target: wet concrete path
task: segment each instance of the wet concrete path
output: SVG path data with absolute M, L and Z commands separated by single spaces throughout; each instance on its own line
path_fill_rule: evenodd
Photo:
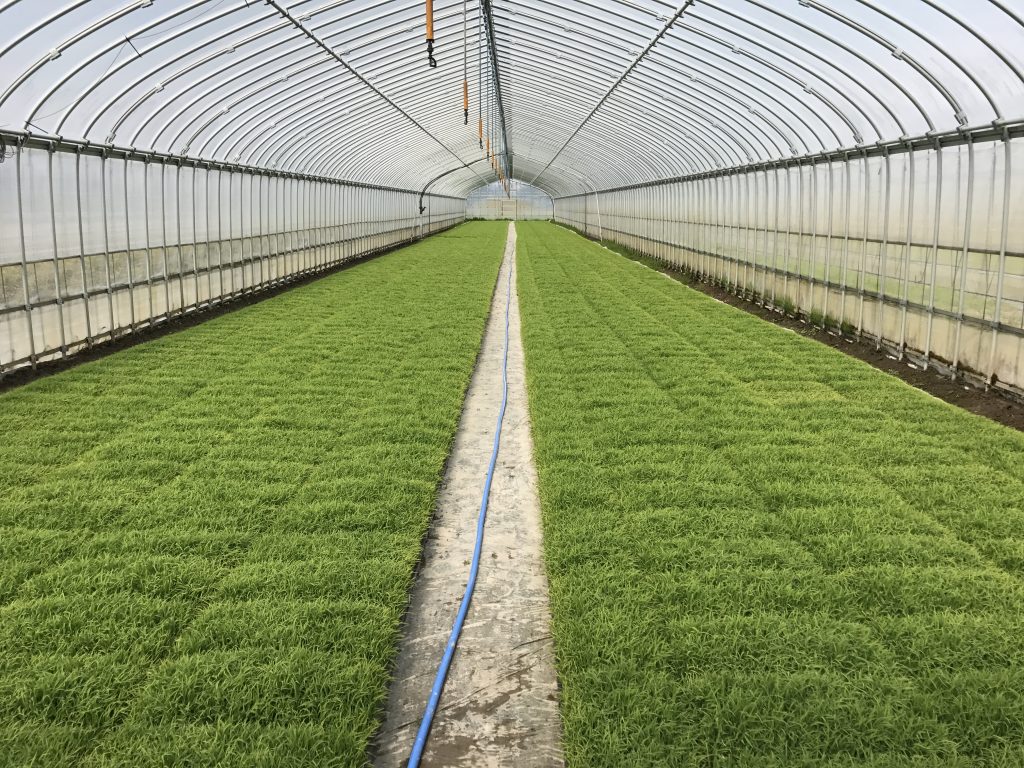
M 533 463 L 515 275 L 515 226 L 509 223 L 508 241 L 478 362 L 465 401 L 457 435 L 439 496 L 436 517 L 425 547 L 423 565 L 414 588 L 388 703 L 385 723 L 377 740 L 374 764 L 378 768 L 405 766 L 427 698 L 465 587 L 472 554 L 478 510 L 502 394 L 501 381 L 507 280 L 512 269 L 508 365 L 509 397 L 491 493 L 480 571 L 474 595 L 421 765 L 430 767 L 493 766 L 557 767 L 562 765 L 558 704 L 546 576 L 544 572 L 537 479 Z

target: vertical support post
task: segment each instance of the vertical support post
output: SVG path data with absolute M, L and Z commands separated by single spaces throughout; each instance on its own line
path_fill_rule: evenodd
M 55 298 L 60 329 L 60 349 L 61 357 L 67 357 L 67 346 L 64 313 L 64 299 L 62 287 L 60 258 L 56 224 L 56 206 L 57 202 L 54 192 L 53 169 L 53 157 L 55 149 L 51 143 L 48 152 L 48 186 L 51 230 L 53 254 Z
M 104 262 L 110 326 L 109 335 L 111 339 L 115 338 L 117 326 L 114 308 L 112 278 L 110 262 L 109 233 L 107 202 L 107 155 L 105 150 L 101 157 L 101 213 L 103 224 L 102 228 L 104 245 Z
M 212 241 L 211 237 L 210 214 L 211 201 L 210 190 L 211 167 L 208 163 L 205 167 L 204 187 L 205 229 L 205 264 L 207 288 L 207 306 L 225 301 L 225 297 L 221 250 L 221 244 L 218 239 L 218 289 L 215 294 L 213 283 Z M 199 213 L 198 198 L 198 177 L 199 164 L 192 166 L 191 188 L 192 192 L 192 227 L 193 271 L 197 305 L 199 301 L 199 291 L 200 279 L 198 269 L 198 246 L 200 241 L 198 226 Z M 218 208 L 218 218 L 221 213 Z
M 176 162 L 175 183 L 175 198 L 176 232 L 177 237 L 176 244 L 180 304 L 179 311 L 184 313 L 187 306 L 185 298 L 184 283 L 185 273 L 183 248 L 181 212 L 181 161 Z
M 235 296 L 234 259 L 232 237 L 232 200 L 233 186 L 232 173 L 228 171 L 225 178 L 225 171 L 223 167 L 218 167 L 216 189 L 217 187 L 218 229 L 217 235 L 218 243 L 218 269 L 221 300 Z M 227 202 L 225 206 L 224 193 L 225 179 L 227 184 Z M 225 207 L 227 208 L 227 225 L 225 228 Z M 227 285 L 225 287 L 225 276 Z M 225 250 L 227 256 L 225 260 Z
M 161 162 L 161 220 L 162 242 L 162 262 L 165 298 L 165 316 L 168 320 L 171 315 L 170 280 L 168 256 L 168 237 L 166 195 L 167 191 L 166 172 L 167 166 L 166 162 Z
M 827 172 L 828 186 L 827 203 L 828 209 L 826 238 L 824 256 L 824 273 L 822 283 L 824 293 L 822 315 L 822 328 L 827 330 L 830 293 L 832 283 L 830 270 L 831 266 L 831 252 L 833 239 L 835 184 L 833 161 L 830 156 L 827 165 Z
M 84 232 L 84 219 L 82 209 L 81 182 L 81 150 L 79 147 L 76 151 L 75 166 L 75 186 L 77 225 L 79 238 L 79 261 L 82 284 L 82 292 L 81 297 L 84 303 L 86 326 L 86 338 L 87 346 L 91 348 L 94 340 L 92 331 L 91 308 L 91 300 L 89 286 L 88 272 L 86 262 Z
M 996 384 L 995 362 L 998 337 L 1002 322 L 1002 308 L 1006 267 L 1006 256 L 1008 241 L 1011 187 L 1012 179 L 1011 165 L 1012 149 L 1008 129 L 1004 128 L 1003 138 L 1004 160 L 1004 174 L 1002 216 L 995 305 L 992 325 L 990 351 L 986 379 L 986 388 Z
M 797 173 L 797 187 L 798 191 L 796 199 L 797 213 L 796 251 L 798 263 L 798 273 L 802 236 L 803 238 L 803 173 L 801 164 L 796 163 L 794 167 Z M 790 249 L 788 246 L 784 255 L 783 280 L 783 288 L 784 300 L 791 301 L 798 309 L 798 301 L 791 299 L 788 292 L 789 286 L 790 267 L 789 262 L 789 253 Z M 787 227 L 787 235 L 792 233 L 791 220 Z M 792 206 L 789 204 L 789 213 L 792 218 Z M 787 200 L 791 199 L 789 195 L 787 189 Z M 790 239 L 787 236 L 787 247 Z
M 869 209 L 870 197 L 869 162 L 866 150 L 864 150 L 862 155 L 864 172 L 863 177 L 863 210 L 862 215 L 863 221 L 862 234 L 861 264 L 858 287 L 859 299 L 858 319 L 856 331 L 857 339 L 861 338 L 863 331 L 866 291 L 866 274 L 868 249 L 870 213 Z
M 809 288 L 808 293 L 807 309 L 808 315 L 815 307 L 815 271 L 817 238 L 818 192 L 818 165 L 813 163 L 808 166 L 810 181 L 810 200 L 809 221 L 807 229 L 807 242 L 808 270 L 807 275 Z M 798 257 L 797 280 L 797 303 L 799 308 L 799 279 L 802 275 L 802 259 Z M 801 212 L 801 221 L 803 221 L 803 212 Z
M 887 277 L 890 211 L 891 203 L 891 159 L 887 148 L 883 148 L 883 153 L 885 173 L 885 186 L 883 206 L 883 228 L 879 256 L 875 340 L 875 347 L 876 351 L 881 349 L 883 333 L 884 309 Z
M 780 217 L 781 199 L 779 187 L 779 173 L 780 169 L 777 165 L 773 173 L 774 180 L 774 229 L 772 253 L 772 276 L 771 297 L 770 304 L 774 310 L 776 303 L 776 296 L 778 269 L 778 264 L 780 229 Z M 788 164 L 784 167 L 786 173 L 787 183 L 788 185 Z
M 37 368 L 37 355 L 32 314 L 32 304 L 30 295 L 26 239 L 24 220 L 24 201 L 22 175 L 22 157 L 25 151 L 23 146 L 19 144 L 16 150 L 16 190 L 18 214 L 18 220 L 24 309 L 27 323 L 30 358 L 30 363 L 33 370 Z
M 148 154 L 143 160 L 143 175 L 142 179 L 143 187 L 143 225 L 145 230 L 144 243 L 145 258 L 146 262 L 147 306 L 150 326 L 155 324 L 156 316 L 153 295 L 152 264 L 151 236 L 150 227 L 149 186 L 149 174 L 150 160 Z
M 846 299 L 847 295 L 847 282 L 851 235 L 850 227 L 851 223 L 852 192 L 851 175 L 851 165 L 849 152 L 845 152 L 844 157 L 843 171 L 844 177 L 844 210 L 843 237 L 844 241 L 840 285 L 841 307 L 839 315 L 840 324 L 845 322 L 847 307 Z
M 262 214 L 262 184 L 263 174 L 255 173 L 250 176 L 249 205 L 249 217 L 251 276 L 250 281 L 252 289 L 263 288 L 263 271 Z
M 125 216 L 126 256 L 128 279 L 129 327 L 132 331 L 136 328 L 135 306 L 135 287 L 134 270 L 132 262 L 131 234 L 128 185 L 128 175 L 129 158 L 125 154 L 123 166 L 123 177 Z
M 956 380 L 960 361 L 960 356 L 965 304 L 972 224 L 975 177 L 975 155 L 972 135 L 967 134 L 968 163 L 967 195 L 959 286 L 959 296 L 957 314 L 957 321 L 951 370 L 951 379 Z
M 916 181 L 915 172 L 915 157 L 913 145 L 908 145 L 908 181 L 906 231 L 905 251 L 903 265 L 903 282 L 900 300 L 901 310 L 901 320 L 900 337 L 898 347 L 898 359 L 903 360 L 905 355 L 908 314 L 910 271 L 911 265 L 914 200 L 915 185 Z

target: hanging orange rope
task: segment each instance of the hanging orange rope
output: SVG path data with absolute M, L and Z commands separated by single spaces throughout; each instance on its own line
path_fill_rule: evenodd
M 425 0 L 426 24 L 426 35 L 428 59 L 428 63 L 429 67 L 434 68 L 437 66 L 437 62 L 433 55 L 434 34 L 433 15 L 433 0 Z

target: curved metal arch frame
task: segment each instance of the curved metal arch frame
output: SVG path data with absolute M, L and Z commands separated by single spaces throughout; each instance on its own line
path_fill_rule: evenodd
M 683 144 L 688 144 L 692 141 L 696 143 L 707 142 L 719 142 L 718 137 L 710 133 L 706 137 L 699 133 L 695 134 L 701 139 L 692 139 L 684 132 L 680 130 L 670 121 L 666 121 L 669 125 L 663 133 L 676 138 Z M 608 132 L 603 127 L 594 127 L 595 134 L 606 136 L 612 142 L 622 145 L 635 146 L 635 138 L 617 133 L 613 134 Z M 718 164 L 723 166 L 721 159 L 726 152 L 727 146 L 723 143 L 718 152 L 710 146 L 703 147 L 711 157 L 719 158 Z M 549 124 L 557 128 L 560 123 L 538 114 L 532 118 L 532 122 L 537 125 Z M 683 122 L 698 130 L 703 127 L 693 123 L 692 118 L 686 115 L 678 114 L 673 116 L 676 122 Z M 543 82 L 539 77 L 520 75 L 521 78 L 530 83 L 539 84 Z M 626 157 L 621 164 L 625 167 L 630 167 L 634 165 L 635 161 L 632 157 Z M 647 109 L 659 109 L 648 104 Z M 510 89 L 510 93 L 519 91 Z
M 416 100 L 406 102 L 415 105 L 426 103 L 430 101 L 436 101 L 436 97 L 430 94 L 429 94 Z M 348 102 L 344 106 L 340 105 L 338 107 L 337 112 L 345 113 L 353 111 L 358 105 L 358 103 Z M 374 132 L 374 128 L 371 124 L 367 126 L 364 126 L 362 130 L 352 135 L 353 137 L 357 138 L 362 135 L 369 135 Z M 307 116 L 303 115 L 293 115 L 291 118 L 291 123 L 304 122 Z M 397 83 L 400 84 L 410 79 L 410 77 L 421 77 L 417 75 L 405 76 Z M 415 54 L 410 53 L 408 58 L 411 60 L 413 56 L 419 57 L 418 46 Z M 420 114 L 431 118 L 431 113 L 420 112 Z M 444 109 L 443 107 L 439 107 L 437 113 L 440 114 Z M 360 97 L 363 101 L 367 100 L 365 96 Z M 364 118 L 369 116 L 369 113 L 362 115 Z M 319 130 L 325 126 L 322 125 L 315 130 Z M 273 119 L 276 123 L 278 120 L 276 116 Z M 317 144 L 311 144 L 311 146 L 315 148 Z M 286 111 L 286 105 L 281 108 Z M 314 152 L 316 150 L 311 148 L 310 152 Z M 327 124 L 329 128 L 329 120 Z M 325 133 L 323 137 L 327 137 Z M 368 151 L 376 151 L 372 149 Z M 255 150 L 252 151 L 255 155 Z M 347 115 L 342 114 L 343 117 Z
M 677 129 L 677 123 L 681 121 L 690 121 L 690 113 L 684 110 L 670 115 L 666 115 L 666 119 L 659 129 L 658 134 L 672 136 L 682 139 L 685 134 Z M 707 118 L 708 125 L 704 126 L 693 125 L 696 130 L 707 130 L 714 127 L 716 111 L 711 108 L 706 111 L 702 109 L 695 110 L 696 115 L 702 118 Z M 757 125 L 751 133 L 752 139 L 744 137 L 743 141 L 761 141 L 757 137 Z M 523 75 L 519 76 L 524 79 L 536 83 L 540 82 L 539 78 Z M 736 109 L 737 116 L 745 119 L 747 110 Z M 621 144 L 624 139 L 620 134 L 614 138 L 614 143 Z M 585 75 L 574 73 L 568 80 L 585 77 Z M 669 94 L 661 94 L 663 98 L 673 98 L 678 100 L 680 97 Z M 650 110 L 654 108 L 651 103 L 646 103 L 643 109 Z M 704 99 L 705 95 L 698 92 L 692 95 L 698 98 Z M 684 84 L 682 80 L 672 76 L 671 79 L 680 84 Z M 734 109 L 733 105 L 723 104 L 724 108 L 730 110 Z M 750 151 L 744 153 L 749 159 Z
M 938 105 L 947 104 L 956 129 L 970 132 L 964 108 L 991 110 L 991 124 L 1007 124 L 1008 97 L 987 87 L 979 66 L 937 40 L 933 25 L 912 23 L 905 8 L 870 0 L 851 0 L 864 14 L 813 0 L 798 0 L 809 13 L 829 19 L 827 26 L 763 0 L 701 0 L 643 6 L 629 2 L 532 0 L 527 4 L 474 2 L 471 17 L 476 24 L 486 15 L 492 26 L 483 55 L 494 61 L 488 82 L 488 133 L 500 139 L 495 153 L 510 179 L 518 144 L 531 146 L 531 156 L 521 155 L 535 177 L 581 167 L 602 188 L 775 161 L 788 152 L 801 158 L 831 151 L 826 133 L 842 148 L 862 146 L 859 126 L 870 127 L 878 145 L 907 138 L 906 115 L 919 115 L 932 135 L 942 135 L 951 119 Z M 91 38 L 101 42 L 96 51 L 77 59 L 29 103 L 26 129 L 55 95 L 84 81 L 58 123 L 60 133 L 71 115 L 98 94 L 102 100 L 89 117 L 82 138 L 110 145 L 122 130 L 131 130 L 132 144 L 151 135 L 156 149 L 171 138 L 170 155 L 185 140 L 182 158 L 198 143 L 203 161 L 224 162 L 236 157 L 262 168 L 276 157 L 293 170 L 416 184 L 451 158 L 476 165 L 475 154 L 442 125 L 448 110 L 435 103 L 443 85 L 415 71 L 417 41 L 391 42 L 396 30 L 419 23 L 418 2 L 407 0 L 351 10 L 343 0 L 266 0 L 265 8 L 242 1 L 195 16 L 206 0 L 181 1 L 162 14 L 149 13 L 123 37 L 120 29 L 132 13 L 150 5 L 148 0 L 113 3 L 75 29 L 63 20 L 88 6 L 87 0 L 72 0 L 17 31 L 0 55 L 37 51 L 0 91 L 0 109 L 52 60 L 74 50 L 77 57 Z M 1024 90 L 1024 64 L 987 32 L 994 18 L 967 18 L 935 0 L 919 0 L 920 9 L 978 42 L 977 51 L 1010 74 L 1013 89 Z M 833 53 L 852 57 L 892 87 L 877 93 L 843 70 Z M 155 35 L 133 55 L 96 76 L 97 63 L 134 38 Z M 277 89 L 262 55 L 271 49 L 293 73 L 295 88 Z M 462 5 L 455 0 L 436 9 L 453 40 L 459 38 Z M 582 118 L 568 137 L 547 116 L 562 102 Z M 873 53 L 893 56 L 921 81 L 894 76 Z M 395 132 L 402 147 L 384 159 L 376 148 L 382 131 Z M 983 0 L 1023 30 L 1024 18 L 1004 0 Z M 204 29 L 218 32 L 183 48 L 177 42 Z M 693 51 L 684 42 L 691 34 L 716 43 Z M 331 59 L 348 71 L 344 82 L 331 81 Z M 60 23 L 61 36 L 55 46 L 44 38 Z M 880 28 L 899 29 L 903 49 Z M 935 96 L 927 108 L 918 96 L 922 86 Z M 887 22 L 876 29 L 864 21 L 872 16 Z M 24 1 L 9 0 L 0 6 L 0 14 Z M 491 182 L 490 174 L 476 174 L 478 186 Z M 746 5 L 760 10 L 761 16 L 741 14 Z M 221 66 L 214 62 L 229 52 L 237 55 Z M 787 28 L 811 35 L 787 39 Z M 264 116 L 279 130 L 268 136 Z M 656 90 L 664 82 L 672 85 L 670 94 Z M 344 37 L 345 57 L 334 45 Z M 888 136 L 889 120 L 901 136 Z M 354 111 L 363 125 L 349 125 Z M 744 23 L 723 25 L 722 16 Z
M 165 68 L 175 60 L 186 59 L 194 54 L 200 54 L 202 57 L 199 62 L 192 61 L 187 70 L 195 69 L 199 65 L 224 53 L 224 48 L 216 48 L 209 44 L 209 40 L 205 42 L 179 54 L 170 60 L 161 60 L 157 66 L 157 70 Z M 198 19 L 192 19 L 190 24 L 184 29 L 179 27 L 171 37 L 175 38 L 224 16 L 242 9 L 243 5 L 233 8 L 225 9 L 225 12 L 214 17 L 205 17 Z M 148 31 L 169 21 L 184 13 L 194 10 L 194 6 L 190 5 L 179 9 L 174 13 L 166 15 L 157 20 L 144 25 L 141 29 L 137 30 L 135 34 L 140 34 L 143 32 Z M 115 93 L 101 112 L 106 112 L 106 110 L 126 93 L 143 81 L 144 78 L 138 78 L 129 87 Z M 264 37 L 268 34 L 276 33 L 281 29 L 287 28 L 287 24 L 283 23 L 268 30 L 261 30 L 259 34 L 253 36 L 244 42 L 248 42 L 254 38 Z M 134 9 L 134 5 L 112 16 L 118 19 L 122 18 L 127 11 Z M 245 24 L 241 24 L 230 30 L 229 34 L 232 34 L 244 28 Z M 119 41 L 116 46 L 110 46 L 104 51 L 108 52 L 120 45 L 123 45 L 123 41 Z M 99 24 L 93 26 L 97 28 L 101 27 L 111 19 L 103 19 Z M 275 45 L 286 44 L 290 41 L 287 39 L 273 42 Z M 208 124 L 216 121 L 216 119 L 221 113 L 217 113 L 213 118 L 208 119 Z M 167 41 L 162 38 L 153 45 L 157 47 Z M 160 88 L 150 90 L 147 95 L 151 95 L 155 92 L 159 92 Z M 113 138 L 109 135 L 106 143 L 111 143 Z M 81 64 L 72 74 L 81 70 L 82 66 Z M 261 20 L 267 20 L 273 18 L 270 16 L 266 16 Z M 355 75 L 358 80 L 361 76 L 356 71 Z M 406 10 L 412 10 L 413 6 L 410 5 Z M 93 57 L 90 61 L 95 60 L 99 57 Z M 75 101 L 80 104 L 81 98 Z M 90 125 L 95 124 L 95 118 Z M 236 40 L 236 47 L 240 42 Z M 335 2 L 334 5 L 338 5 L 341 3 Z M 373 85 L 369 87 L 373 90 Z M 44 99 L 41 103 L 46 103 Z M 429 135 L 429 131 L 424 131 Z M 338 33 L 337 29 L 334 33 Z M 329 53 L 333 54 L 333 50 Z
M 901 134 L 906 134 L 906 129 L 901 120 L 886 102 L 864 86 L 827 57 L 805 45 L 787 39 L 779 33 L 760 26 L 773 40 L 783 41 L 807 54 L 810 60 L 819 62 L 859 91 L 863 90 L 870 100 L 878 103 L 894 122 Z M 751 4 L 806 30 L 829 43 L 847 52 L 864 63 L 903 92 L 903 88 L 894 77 L 851 46 L 777 9 L 754 0 L 746 0 Z M 883 136 L 883 132 L 864 107 L 854 100 L 850 94 L 843 94 L 844 98 L 859 112 L 880 140 Z M 805 65 L 800 63 L 799 68 L 820 81 L 828 82 L 821 74 L 815 72 Z M 708 6 L 734 18 L 740 18 L 733 11 L 708 3 Z M 779 56 L 777 50 L 761 46 Z M 726 29 L 724 25 L 714 24 L 720 29 Z
M 242 7 L 227 9 L 212 17 L 195 20 L 194 24 L 181 27 L 171 35 L 142 48 L 139 58 L 220 19 L 242 11 Z M 130 58 L 109 69 L 98 78 L 94 79 L 65 110 L 56 128 L 57 133 L 61 132 L 70 116 L 84 101 L 88 96 L 116 74 L 134 62 Z M 77 73 L 123 45 L 124 41 L 115 41 L 80 64 L 78 68 L 68 73 L 52 87 L 39 101 L 32 111 L 32 115 L 62 87 L 68 83 Z M 114 93 L 88 123 L 85 130 L 87 136 L 99 120 L 114 104 L 143 82 L 146 75 L 156 77 L 152 70 L 135 79 L 136 81 Z M 213 45 L 205 41 L 173 56 L 169 59 L 161 59 L 157 66 L 160 70 Z M 234 52 L 236 44 L 221 46 L 199 61 L 191 65 L 190 70 L 211 59 Z M 249 39 L 255 39 L 287 28 L 286 22 L 280 22 L 277 26 L 254 33 Z M 164 23 L 167 18 L 150 23 L 128 38 L 144 33 Z M 240 25 L 229 32 L 229 35 L 245 28 Z M 202 6 L 202 0 L 198 0 L 193 7 Z M 175 15 L 189 12 L 187 8 Z M 273 19 L 272 14 L 268 14 L 266 20 Z M 158 81 L 158 85 L 163 85 L 165 81 Z M 248 41 L 238 41 L 243 45 Z
M 726 48 L 731 48 L 736 55 L 744 56 L 796 84 L 807 94 L 814 97 L 839 118 L 840 122 L 849 130 L 856 141 L 860 143 L 860 134 L 850 117 L 843 112 L 836 104 L 791 72 L 757 52 L 743 48 L 689 24 L 684 24 L 681 28 L 715 42 Z M 778 50 L 759 43 L 752 38 L 733 29 L 729 30 L 719 23 L 702 20 L 706 23 L 728 32 L 745 41 L 754 44 L 798 70 L 820 81 L 826 80 L 804 63 Z M 843 143 L 833 124 L 821 118 L 823 123 L 835 139 L 838 146 Z M 871 125 L 870 119 L 865 110 L 844 96 L 851 106 Z
M 679 121 L 687 113 L 677 113 L 673 115 L 666 115 L 666 119 L 659 131 L 660 134 L 675 135 L 682 140 L 685 135 L 675 130 L 674 123 Z M 733 164 L 722 159 L 722 155 L 718 153 L 718 159 L 712 164 L 716 167 L 722 167 Z M 622 139 L 621 135 L 616 135 L 613 140 L 615 144 L 622 145 Z M 743 109 L 739 111 L 742 115 L 749 111 L 746 105 L 742 105 Z M 538 82 L 538 79 L 521 75 L 519 77 Z M 678 83 L 682 83 L 681 79 L 671 75 L 671 79 Z M 785 134 L 780 131 L 776 127 L 776 131 L 785 138 Z M 644 109 L 648 110 L 652 109 L 651 105 L 647 105 Z M 707 126 L 700 126 L 699 129 L 707 130 Z M 737 157 L 735 161 L 742 162 L 741 158 Z M 714 123 L 714 118 L 711 118 L 711 122 Z M 792 143 L 787 140 L 787 145 Z M 709 135 L 714 136 L 713 132 Z M 653 108 L 657 110 L 658 106 Z M 747 156 L 749 159 L 749 152 Z

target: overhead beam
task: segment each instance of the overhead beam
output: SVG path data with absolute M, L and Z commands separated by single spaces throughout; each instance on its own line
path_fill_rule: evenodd
M 513 151 L 508 139 L 500 74 L 498 63 L 492 4 L 490 0 L 481 0 L 481 7 L 484 19 L 486 37 L 493 78 L 499 123 L 499 128 L 503 141 L 504 170 L 506 178 L 511 179 L 513 167 Z
M 476 173 L 465 160 L 424 126 L 405 110 L 374 85 L 350 63 L 340 55 L 313 31 L 307 27 L 277 0 L 267 0 L 265 1 L 298 30 L 340 64 L 353 76 L 382 100 L 394 109 L 413 125 L 454 158 L 461 163 L 461 167 L 468 168 Z
M 606 101 L 672 27 L 695 0 L 685 0 L 643 49 L 634 58 L 624 71 L 610 86 L 591 110 L 548 162 L 534 177 L 529 183 L 533 184 L 554 162 L 566 148 L 576 137 Z

